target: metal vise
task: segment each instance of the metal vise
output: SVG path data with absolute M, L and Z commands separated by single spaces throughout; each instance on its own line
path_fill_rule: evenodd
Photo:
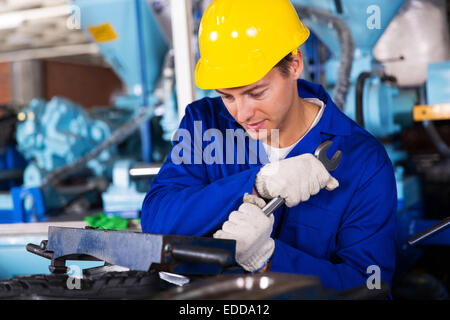
M 52 260 L 48 270 L 53 273 L 67 273 L 66 260 L 105 261 L 105 265 L 115 265 L 138 271 L 148 271 L 152 269 L 183 274 L 217 274 L 222 273 L 231 268 L 238 268 L 235 259 L 235 241 L 202 237 L 198 237 L 152 234 L 147 233 L 123 231 L 103 230 L 89 228 L 83 229 L 77 228 L 55 227 L 49 226 L 48 240 L 43 240 L 39 246 L 31 243 L 26 246 L 27 251 Z

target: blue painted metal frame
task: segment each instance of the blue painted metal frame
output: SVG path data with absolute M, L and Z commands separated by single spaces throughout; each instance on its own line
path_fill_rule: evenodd
M 146 57 L 143 38 L 144 37 L 142 28 L 141 5 L 142 0 L 135 0 L 136 22 L 136 27 L 138 35 L 138 49 L 140 65 L 142 66 L 140 72 L 142 92 L 141 97 L 141 108 L 149 108 L 149 101 L 148 96 L 152 93 L 148 91 L 148 83 L 147 76 L 145 71 L 145 67 L 147 64 Z M 149 120 L 145 121 L 140 128 L 141 138 L 142 158 L 144 162 L 148 163 L 152 162 L 152 149 L 151 128 L 151 124 Z
M 306 57 L 309 59 L 308 64 L 308 69 L 312 75 L 311 81 L 317 83 L 322 83 L 322 75 L 325 71 L 325 63 L 321 62 L 320 50 L 320 46 L 322 43 L 313 31 L 310 31 L 310 35 L 306 42 L 303 45 L 305 49 L 306 53 Z M 327 59 L 331 57 L 331 51 L 325 46 L 326 52 L 326 57 Z
M 6 152 L 0 154 L 0 171 L 5 170 L 24 169 L 27 163 L 23 156 L 18 152 L 14 146 L 8 145 L 6 148 Z M 0 191 L 4 190 L 8 190 L 11 188 L 19 185 L 17 181 L 14 181 L 0 181 Z
M 308 6 L 322 9 L 336 15 L 345 21 L 351 31 L 355 45 L 355 55 L 350 78 L 351 82 L 344 111 L 351 118 L 355 119 L 355 81 L 362 72 L 376 70 L 383 71 L 383 67 L 374 60 L 372 50 L 378 40 L 405 1 L 406 0 L 381 0 L 376 2 L 369 0 L 354 1 L 350 0 L 342 0 L 342 13 L 338 12 L 334 2 L 330 0 L 292 0 L 293 4 Z M 399 121 L 402 115 L 411 113 L 417 99 L 417 95 L 414 89 L 400 89 L 380 81 L 379 77 L 374 75 L 365 84 L 363 97 L 364 117 L 367 130 L 378 137 L 385 137 L 399 132 L 403 126 L 411 126 L 412 122 Z M 397 241 L 398 247 L 399 269 L 409 268 L 421 255 L 425 245 L 450 245 L 450 229 L 445 230 L 421 242 L 415 246 L 410 246 L 407 241 L 411 237 L 440 221 L 425 219 L 421 197 L 414 189 L 415 184 L 405 179 L 402 174 L 397 178 L 397 171 L 402 168 L 397 166 L 396 171 L 397 189 L 401 191 L 397 216 L 398 236 Z M 325 64 L 326 83 L 331 87 L 336 83 L 340 57 L 340 48 L 339 39 L 335 30 L 327 25 L 311 19 L 303 19 L 307 25 L 330 50 L 333 55 Z M 442 83 L 450 83 L 450 61 L 440 63 L 431 64 L 428 68 L 427 90 L 428 104 L 434 104 L 450 102 L 450 91 L 443 90 Z M 394 164 L 406 159 L 407 154 L 398 149 L 386 145 L 389 156 Z M 380 20 L 379 28 L 369 28 L 370 18 L 378 12 Z
M 122 80 L 127 85 L 129 97 L 120 100 L 118 106 L 132 109 L 153 107 L 152 94 L 161 73 L 161 67 L 168 49 L 168 45 L 149 5 L 146 0 L 76 0 L 74 4 L 80 6 L 82 30 L 89 35 L 87 27 L 101 23 L 110 23 L 118 35 L 117 39 L 106 42 L 97 43 L 102 54 Z M 146 121 L 140 129 L 142 160 L 148 163 L 152 162 L 152 142 L 150 121 Z
M 450 103 L 450 61 L 444 61 L 446 62 L 429 63 L 427 71 L 426 91 L 427 97 L 427 103 L 430 105 L 446 103 Z
M 19 223 L 41 221 L 47 221 L 48 218 L 45 214 L 45 205 L 43 196 L 41 190 L 38 188 L 13 187 L 10 191 L 10 196 L 12 199 L 13 207 L 9 210 L 0 210 L 0 223 L 4 224 L 7 223 Z
M 13 216 L 13 222 L 27 222 L 42 221 L 46 221 L 49 219 L 45 214 L 45 204 L 43 196 L 41 190 L 38 188 L 32 188 L 16 187 L 11 189 L 11 193 L 13 200 L 14 205 Z M 26 201 L 31 201 L 30 207 L 28 207 Z

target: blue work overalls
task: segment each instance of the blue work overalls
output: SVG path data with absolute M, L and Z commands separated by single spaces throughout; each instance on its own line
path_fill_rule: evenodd
M 298 83 L 299 96 L 303 98 L 318 98 L 327 105 L 320 120 L 291 151 L 287 157 L 292 157 L 306 153 L 313 153 L 322 142 L 329 140 L 334 141 L 328 153 L 332 156 L 337 149 L 343 151 L 340 166 L 330 173 L 339 181 L 339 187 L 333 191 L 322 190 L 307 201 L 291 208 L 283 206 L 276 211 L 274 227 L 275 247 L 270 271 L 311 275 L 319 276 L 325 288 L 340 290 L 364 285 L 379 267 L 381 279 L 391 282 L 395 265 L 396 215 L 397 199 L 396 184 L 392 164 L 382 144 L 339 110 L 323 87 L 300 79 Z M 256 163 L 237 161 L 233 164 L 196 162 L 192 151 L 190 163 L 175 163 L 171 153 L 153 182 L 143 203 L 141 220 L 143 232 L 197 236 L 211 236 L 228 218 L 229 214 L 240 206 L 244 193 L 251 193 L 257 172 L 268 159 L 259 157 Z M 219 129 L 225 138 L 227 129 L 243 129 L 227 110 L 220 97 L 200 99 L 187 106 L 180 128 L 191 134 L 191 138 L 178 139 L 173 146 L 183 143 L 202 153 L 210 142 L 205 141 L 195 144 L 194 140 L 211 128 Z M 245 156 L 248 161 L 252 152 L 261 152 L 261 143 L 257 142 L 258 150 L 252 150 L 249 140 L 245 139 Z M 226 158 L 227 148 L 223 142 L 223 149 L 217 152 Z M 235 158 L 240 150 L 234 145 Z

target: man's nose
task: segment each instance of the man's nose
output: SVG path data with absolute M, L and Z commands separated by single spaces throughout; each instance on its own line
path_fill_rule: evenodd
M 238 101 L 236 106 L 237 112 L 237 121 L 241 123 L 247 123 L 254 115 L 254 108 L 251 106 L 240 101 Z

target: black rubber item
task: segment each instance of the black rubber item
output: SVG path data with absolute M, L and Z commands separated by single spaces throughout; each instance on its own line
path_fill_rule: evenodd
M 371 77 L 374 74 L 370 72 L 362 72 L 358 77 L 356 83 L 356 95 L 355 100 L 356 110 L 355 119 L 358 124 L 363 128 L 364 128 L 364 124 L 363 103 L 363 93 L 365 82 L 366 79 Z
M 442 282 L 432 275 L 424 273 L 411 273 L 401 279 L 394 282 L 392 291 L 394 300 L 445 300 L 449 299 L 448 291 Z
M 335 5 L 337 13 L 340 14 L 344 13 L 343 12 L 342 4 L 341 0 L 334 0 Z
M 180 261 L 184 261 L 198 263 L 203 263 L 221 266 L 226 267 L 231 266 L 233 261 L 231 254 L 228 250 L 217 248 L 211 248 L 198 246 L 186 245 L 176 245 L 169 250 L 174 258 Z
M 19 169 L 7 170 L 2 169 L 0 172 L 0 181 L 5 180 L 17 180 L 22 178 L 23 176 L 24 171 L 23 169 Z
M 333 298 L 333 293 L 329 293 L 324 290 L 318 277 L 294 274 L 267 272 L 269 273 L 229 274 L 223 274 L 208 278 L 203 279 L 199 279 L 184 286 L 169 290 L 153 297 L 154 300 L 251 300 L 258 301 L 267 299 L 274 300 L 312 300 Z
M 0 281 L 0 299 L 9 299 L 38 300 L 47 299 L 51 300 L 68 299 L 148 299 L 161 292 L 172 288 L 175 286 L 161 279 L 156 271 L 145 272 L 131 271 L 124 272 L 110 272 L 81 279 L 80 285 L 80 289 L 69 289 L 67 285 L 68 275 L 36 275 L 17 277 L 7 280 Z M 75 279 L 71 279 L 72 283 Z
M 14 134 L 17 121 L 17 117 L 16 113 L 12 108 L 8 106 L 0 105 L 0 149 L 4 148 L 9 144 L 15 144 Z
M 381 283 L 380 289 L 370 289 L 365 285 L 340 292 L 336 295 L 338 300 L 371 300 L 388 299 L 390 291 L 389 284 L 385 281 L 382 280 Z

